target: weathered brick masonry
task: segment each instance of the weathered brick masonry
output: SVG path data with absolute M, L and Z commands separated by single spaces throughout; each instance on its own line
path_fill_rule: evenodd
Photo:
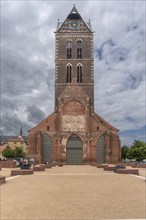
M 57 29 L 55 33 L 56 37 L 55 69 L 55 111 L 36 126 L 29 131 L 29 154 L 31 157 L 35 157 L 37 162 L 41 163 L 47 160 L 50 164 L 53 161 L 59 161 L 70 164 L 78 164 L 96 161 L 94 162 L 105 163 L 116 162 L 120 160 L 120 142 L 118 132 L 118 130 L 107 122 L 97 114 L 94 112 L 94 70 L 93 47 L 93 34 L 90 22 L 85 23 L 78 12 L 74 6 L 71 12 L 63 23 L 58 22 Z
M 0 161 L 0 167 L 3 168 L 16 168 L 16 162 L 14 161 Z

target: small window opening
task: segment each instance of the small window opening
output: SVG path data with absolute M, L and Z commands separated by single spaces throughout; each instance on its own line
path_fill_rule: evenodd
M 72 58 L 72 43 L 71 39 L 68 39 L 66 44 L 67 52 L 67 58 Z
M 79 39 L 77 42 L 77 58 L 82 58 L 82 41 Z
M 77 48 L 77 58 L 82 58 L 82 48 Z
M 47 130 L 49 130 L 49 126 L 47 126 Z
M 78 64 L 77 69 L 77 81 L 78 83 L 82 83 L 82 65 L 80 64 Z
M 69 65 L 67 65 L 67 70 L 66 81 L 67 83 L 71 83 L 72 79 L 72 67 L 69 63 Z

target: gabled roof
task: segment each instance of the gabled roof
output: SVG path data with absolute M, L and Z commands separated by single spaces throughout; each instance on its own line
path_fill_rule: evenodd
M 112 131 L 118 132 L 119 130 L 110 124 L 100 116 L 96 113 L 95 113 L 92 115 L 90 116 L 99 123 L 103 125 L 102 126 L 106 127 L 107 128 Z
M 75 6 L 73 8 L 67 17 L 67 19 L 74 19 L 75 20 L 82 19 L 82 18 L 78 12 Z
M 22 138 L 18 136 L 1 136 L 0 138 L 1 138 L 1 140 L 2 142 L 7 142 L 11 140 L 15 141 L 14 140 L 18 140 L 22 142 L 24 141 L 27 142 L 27 136 L 24 136 Z M 23 140 L 22 140 L 23 139 Z M 15 142 L 16 142 L 16 141 Z
M 86 29 L 87 31 L 92 32 L 90 20 L 89 22 L 84 22 L 84 21 L 79 13 L 76 8 L 75 5 L 74 5 L 71 11 L 67 17 L 64 22 L 60 22 L 58 19 L 57 30 L 56 30 L 57 32 L 61 30 L 64 25 L 65 25 L 70 21 L 75 20 L 73 21 L 77 20 L 83 24 L 84 24 L 85 29 L 84 30 Z
M 25 142 L 24 139 L 22 139 L 18 137 L 17 137 L 13 139 L 8 139 L 7 142 Z

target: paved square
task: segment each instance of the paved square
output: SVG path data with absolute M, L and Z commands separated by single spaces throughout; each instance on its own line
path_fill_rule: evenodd
M 145 219 L 146 217 L 145 200 L 146 184 L 145 180 L 131 175 L 117 174 L 87 165 L 77 166 L 66 166 L 60 167 L 54 167 L 43 172 L 36 172 L 32 175 L 28 176 L 18 176 L 11 178 L 7 178 L 7 183 L 1 186 L 1 220 L 13 219 L 14 220 L 31 220 L 35 219 L 40 220 L 84 220 L 91 219 L 89 220 L 102 219 Z

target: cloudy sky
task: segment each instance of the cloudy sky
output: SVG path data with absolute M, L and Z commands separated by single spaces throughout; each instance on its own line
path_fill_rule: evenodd
M 56 30 L 57 20 L 64 21 L 71 10 L 74 4 L 84 20 L 87 21 L 91 20 L 92 28 L 95 32 L 94 37 L 94 53 L 95 69 L 94 73 L 95 83 L 95 109 L 97 113 L 111 124 L 120 130 L 120 137 L 122 144 L 129 145 L 136 139 L 145 141 L 146 122 L 145 117 L 145 34 L 145 1 L 127 1 L 129 0 L 121 1 L 56 1 L 18 1 L 7 1 L 1 0 L 1 95 L 1 130 L 4 135 L 18 135 L 21 125 L 23 129 L 23 134 L 27 134 L 27 131 L 38 123 L 54 111 L 54 70 L 55 48 L 55 38 L 54 31 Z

